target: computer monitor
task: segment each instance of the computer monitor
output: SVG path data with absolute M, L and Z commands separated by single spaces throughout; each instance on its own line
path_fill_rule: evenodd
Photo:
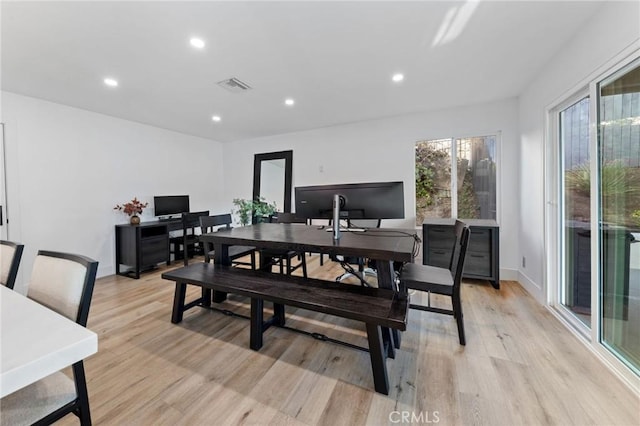
M 154 196 L 154 212 L 155 216 L 168 216 L 190 211 L 189 200 L 189 195 L 173 195 L 171 196 Z
M 403 182 L 386 182 L 330 185 L 295 187 L 295 197 L 296 217 L 310 219 L 331 219 L 334 194 L 340 195 L 340 217 L 346 219 L 404 219 L 404 199 Z

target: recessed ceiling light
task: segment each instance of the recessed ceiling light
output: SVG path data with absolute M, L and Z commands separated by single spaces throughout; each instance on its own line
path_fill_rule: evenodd
M 205 43 L 202 39 L 196 38 L 191 38 L 190 41 L 191 46 L 200 49 L 204 48 L 205 44 Z
M 104 80 L 104 84 L 110 87 L 117 87 L 118 85 L 118 81 L 112 78 L 105 78 Z
M 289 98 L 285 100 L 285 104 L 288 106 L 292 106 L 296 103 L 295 102 L 293 99 Z
M 219 122 L 221 121 L 221 117 L 217 115 L 213 115 L 212 118 L 213 121 L 215 122 Z
M 404 77 L 404 75 L 400 73 L 399 73 L 392 75 L 392 80 L 395 82 L 399 82 L 403 81 Z

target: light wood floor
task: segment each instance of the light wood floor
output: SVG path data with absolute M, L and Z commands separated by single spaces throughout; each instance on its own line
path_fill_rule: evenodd
M 274 327 L 265 333 L 264 346 L 258 353 L 248 349 L 249 321 L 198 308 L 189 311 L 180 325 L 170 324 L 173 285 L 160 278 L 161 269 L 136 280 L 120 277 L 108 277 L 97 280 L 88 326 L 99 334 L 99 352 L 85 362 L 93 422 L 97 425 L 321 424 L 326 425 L 428 424 L 541 425 L 640 425 L 640 402 L 602 364 L 547 311 L 533 300 L 518 283 L 503 281 L 499 291 L 482 282 L 467 283 L 462 287 L 468 345 L 460 347 L 453 317 L 410 310 L 408 329 L 395 359 L 387 361 L 391 390 L 388 397 L 374 392 L 368 354 Z M 326 334 L 361 346 L 367 346 L 363 324 L 287 307 L 288 325 Z M 330 279 L 340 274 L 340 267 L 328 261 L 321 268 L 316 255 L 309 262 L 310 275 Z M 224 306 L 248 315 L 248 301 L 232 296 Z M 78 424 L 75 416 L 67 416 L 61 424 Z

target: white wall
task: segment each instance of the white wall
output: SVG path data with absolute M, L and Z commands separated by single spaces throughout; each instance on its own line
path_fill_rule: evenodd
M 517 161 L 521 164 L 520 173 L 520 256 L 526 256 L 526 268 L 520 268 L 520 282 L 542 303 L 546 302 L 544 227 L 545 204 L 544 195 L 545 182 L 544 163 L 545 141 L 545 109 L 571 94 L 582 85 L 587 85 L 594 73 L 603 71 L 602 67 L 624 51 L 628 51 L 632 44 L 638 44 L 640 33 L 640 2 L 610 2 L 603 5 L 599 11 L 538 75 L 536 79 L 519 97 L 520 145 L 520 157 Z
M 114 224 L 127 222 L 127 216 L 112 209 L 116 204 L 127 202 L 135 196 L 150 203 L 141 220 L 153 219 L 153 195 L 190 194 L 192 210 L 228 211 L 222 199 L 222 147 L 220 143 L 19 95 L 2 92 L 2 120 L 6 125 L 6 142 L 10 213 L 9 238 L 26 244 L 20 270 L 21 284 L 27 283 L 37 249 L 65 251 L 83 254 L 99 261 L 99 277 L 115 273 Z
M 516 278 L 518 245 L 518 161 L 517 100 L 511 99 L 491 103 L 318 129 L 309 131 L 224 144 L 226 201 L 230 204 L 233 198 L 250 198 L 252 193 L 253 154 L 293 149 L 293 186 L 340 183 L 353 183 L 371 181 L 403 181 L 405 192 L 405 220 L 386 220 L 384 226 L 415 226 L 415 215 L 414 146 L 417 141 L 443 137 L 483 135 L 501 131 L 500 192 L 499 222 L 501 226 L 501 268 L 505 279 Z

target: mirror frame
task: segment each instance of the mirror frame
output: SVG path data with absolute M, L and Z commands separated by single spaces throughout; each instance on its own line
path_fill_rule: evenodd
M 293 153 L 292 149 L 287 151 L 283 151 L 255 154 L 254 159 L 253 193 L 253 200 L 260 198 L 261 170 L 262 161 L 285 159 L 285 166 L 284 170 L 285 174 L 284 185 L 284 204 L 282 207 L 284 213 L 291 213 L 292 191 L 292 161 Z

